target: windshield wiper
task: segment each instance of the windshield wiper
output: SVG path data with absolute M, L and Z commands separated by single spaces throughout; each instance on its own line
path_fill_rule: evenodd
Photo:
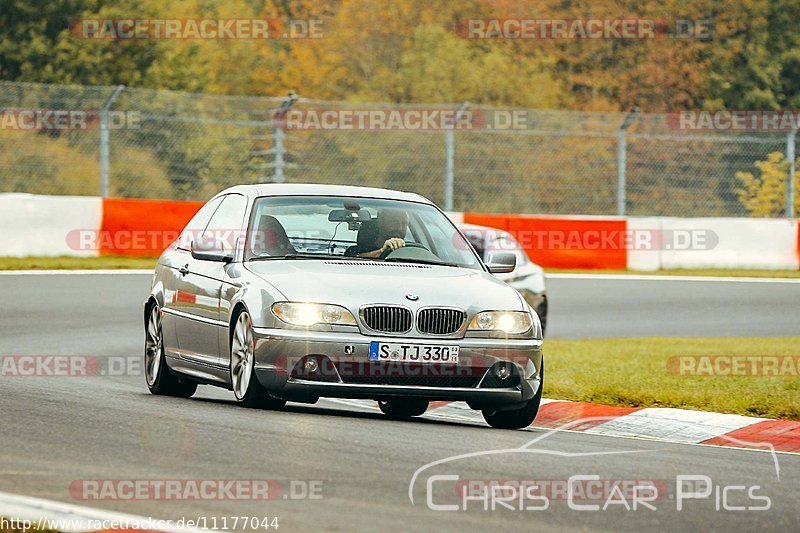
M 442 261 L 425 259 L 409 258 L 396 258 L 388 257 L 384 260 L 388 262 L 411 263 L 420 264 L 442 266 L 458 267 L 459 268 L 462 266 L 458 264 Z
M 344 259 L 346 260 L 361 259 L 365 258 L 324 253 L 314 254 L 316 253 L 296 253 L 294 254 L 287 254 L 271 256 L 256 256 L 249 259 L 249 261 L 277 260 L 282 259 Z
M 293 254 L 288 254 L 268 256 L 258 256 L 250 258 L 251 261 L 271 260 L 288 259 L 315 259 L 337 257 L 330 254 L 320 254 L 297 253 Z

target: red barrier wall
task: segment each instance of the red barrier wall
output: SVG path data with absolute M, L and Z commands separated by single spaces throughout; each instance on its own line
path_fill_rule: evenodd
M 623 219 L 579 218 L 492 214 L 464 213 L 464 222 L 492 227 L 508 231 L 514 235 L 533 261 L 542 266 L 551 268 L 627 269 L 627 248 L 624 241 L 627 228 L 627 221 Z
M 168 245 L 172 243 L 180 232 L 204 203 L 166 200 L 133 199 L 123 198 L 120 199 L 103 199 L 103 210 L 100 239 L 100 255 L 116 255 L 146 257 L 158 257 Z
M 516 237 L 533 261 L 545 267 L 556 268 L 627 269 L 627 251 L 623 241 L 628 223 L 623 219 L 583 218 L 493 214 L 464 213 L 464 222 L 492 227 L 508 231 Z M 204 202 L 191 202 L 124 198 L 120 199 L 104 199 L 100 244 L 100 254 L 146 257 L 156 257 L 177 238 L 178 234 Z

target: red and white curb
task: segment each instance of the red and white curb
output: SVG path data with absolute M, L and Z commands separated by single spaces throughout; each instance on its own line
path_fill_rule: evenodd
M 27 521 L 27 527 L 32 527 L 68 533 L 101 532 L 113 532 L 184 533 L 206 533 L 206 530 L 178 527 L 162 527 L 170 521 L 90 508 L 43 499 L 0 492 L 0 516 L 7 520 L 16 520 L 21 531 L 21 521 Z
M 588 423 L 571 429 L 596 434 L 653 439 L 673 442 L 735 447 L 794 453 L 800 453 L 800 422 L 765 419 L 738 415 L 670 408 L 632 408 L 614 407 L 580 402 L 552 401 L 542 407 L 533 425 L 540 427 L 555 428 L 580 418 L 608 417 L 597 423 Z
M 676 443 L 697 444 L 743 448 L 790 453 L 800 453 L 800 422 L 768 419 L 710 412 L 670 408 L 638 408 L 618 407 L 582 402 L 543 399 L 538 415 L 530 428 L 562 429 L 600 435 L 649 439 Z M 485 424 L 481 414 L 460 402 L 432 402 L 426 417 L 444 420 Z M 368 400 L 348 400 L 336 399 L 334 403 L 377 409 L 376 403 Z

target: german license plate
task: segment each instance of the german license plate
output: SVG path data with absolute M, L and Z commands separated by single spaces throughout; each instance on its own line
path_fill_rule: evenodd
M 388 343 L 374 341 L 370 343 L 370 355 L 369 359 L 372 361 L 392 361 L 426 363 L 458 363 L 459 353 L 459 346 L 452 346 L 420 344 Z

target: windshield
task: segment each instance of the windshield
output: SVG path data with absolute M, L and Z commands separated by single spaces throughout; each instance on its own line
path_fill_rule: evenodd
M 289 257 L 330 258 L 330 256 L 416 263 L 442 264 L 482 270 L 479 260 L 466 240 L 445 215 L 433 206 L 419 203 L 391 200 L 345 197 L 288 196 L 284 197 L 265 197 L 257 199 L 250 219 L 245 260 L 263 260 Z

